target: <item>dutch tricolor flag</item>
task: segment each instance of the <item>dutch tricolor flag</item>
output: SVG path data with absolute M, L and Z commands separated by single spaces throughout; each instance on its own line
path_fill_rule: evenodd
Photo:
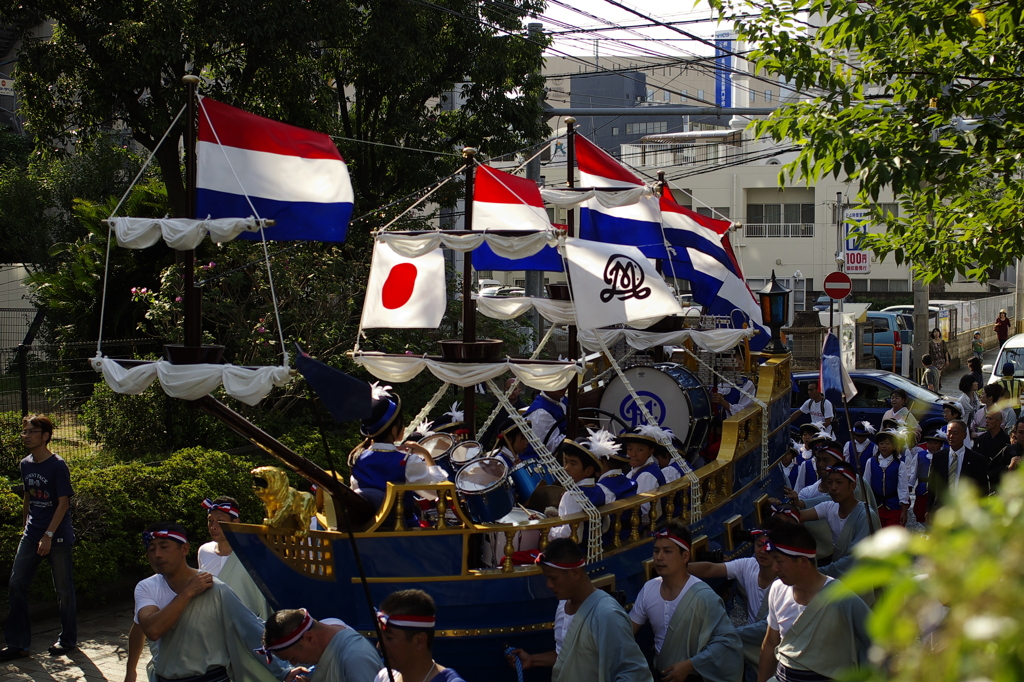
M 329 136 L 257 116 L 207 98 L 202 98 L 199 116 L 197 218 L 259 217 L 276 220 L 276 225 L 265 230 L 267 239 L 340 242 L 345 240 L 353 203 L 353 192 L 346 164 Z M 258 233 L 249 238 L 259 238 Z
M 603 206 L 595 199 L 590 199 L 580 210 L 580 238 L 598 242 L 636 245 L 646 257 L 664 258 L 668 255 L 665 248 L 658 197 L 651 195 L 642 197 L 637 203 L 611 208 Z M 586 188 L 614 188 L 635 189 L 644 185 L 643 181 L 623 166 L 606 152 L 582 136 L 576 135 L 576 157 L 580 175 L 580 186 Z
M 513 175 L 481 164 L 477 169 L 474 187 L 473 214 L 473 230 L 544 230 L 552 228 L 537 183 L 532 180 Z M 564 270 L 562 259 L 554 247 L 546 247 L 536 254 L 527 258 L 514 260 L 497 256 L 485 243 L 474 252 L 473 262 L 475 270 L 531 270 L 560 272 Z

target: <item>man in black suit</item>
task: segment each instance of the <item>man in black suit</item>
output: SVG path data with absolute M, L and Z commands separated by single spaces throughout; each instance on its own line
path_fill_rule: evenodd
M 950 421 L 947 427 L 948 450 L 944 450 L 934 456 L 929 477 L 929 514 L 940 505 L 948 490 L 955 490 L 961 481 L 968 479 L 973 481 L 983 496 L 989 492 L 988 475 L 988 461 L 978 453 L 966 447 L 964 441 L 967 434 L 967 424 L 961 419 Z

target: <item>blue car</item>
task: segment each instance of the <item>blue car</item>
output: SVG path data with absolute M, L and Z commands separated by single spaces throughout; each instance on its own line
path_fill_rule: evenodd
M 910 398 L 909 408 L 918 420 L 924 434 L 942 426 L 945 422 L 942 415 L 942 403 L 951 399 L 920 386 L 900 375 L 880 370 L 849 370 L 858 394 L 849 400 L 849 422 L 867 421 L 880 430 L 883 415 L 891 406 L 889 398 L 894 389 L 903 388 Z M 792 395 L 792 408 L 797 411 L 808 398 L 807 387 L 810 383 L 818 381 L 818 372 L 797 372 L 793 374 L 794 388 Z M 832 401 L 837 414 L 833 422 L 833 429 L 840 442 L 847 442 L 849 432 L 847 420 L 841 401 Z M 810 421 L 806 415 L 794 422 L 799 425 Z

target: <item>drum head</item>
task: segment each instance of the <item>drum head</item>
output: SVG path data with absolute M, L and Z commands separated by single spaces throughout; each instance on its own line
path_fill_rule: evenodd
M 460 467 L 481 456 L 483 449 L 482 445 L 475 441 L 464 441 L 457 444 L 451 451 L 449 455 L 449 460 L 455 467 Z
M 453 446 L 454 440 L 450 434 L 436 433 L 422 439 L 418 444 L 428 451 L 435 462 L 444 459 L 448 450 Z
M 624 370 L 625 375 L 659 426 L 671 428 L 675 436 L 685 443 L 690 429 L 692 413 L 689 399 L 677 379 L 658 368 L 647 366 L 638 366 Z M 617 416 L 631 427 L 646 423 L 645 417 L 617 374 L 608 384 L 601 401 L 601 409 Z M 621 428 L 617 423 L 611 422 L 610 426 L 615 432 Z
M 504 460 L 497 458 L 478 458 L 461 468 L 456 476 L 456 487 L 459 492 L 466 494 L 480 494 L 488 492 L 500 486 L 504 483 L 508 473 L 508 469 Z

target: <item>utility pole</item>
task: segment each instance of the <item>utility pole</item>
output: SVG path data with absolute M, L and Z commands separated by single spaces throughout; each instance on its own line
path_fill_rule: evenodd
M 525 295 L 531 297 L 543 297 L 544 271 L 525 271 Z M 525 174 L 526 178 L 531 179 L 539 185 L 541 176 L 541 166 L 540 157 L 537 156 L 527 163 Z M 540 342 L 542 336 L 541 329 L 542 319 L 535 307 L 529 313 L 533 330 L 535 344 Z M 543 23 L 529 23 L 528 28 L 529 38 L 534 41 L 540 41 L 543 36 Z M 530 154 L 535 154 L 536 150 L 531 149 Z

